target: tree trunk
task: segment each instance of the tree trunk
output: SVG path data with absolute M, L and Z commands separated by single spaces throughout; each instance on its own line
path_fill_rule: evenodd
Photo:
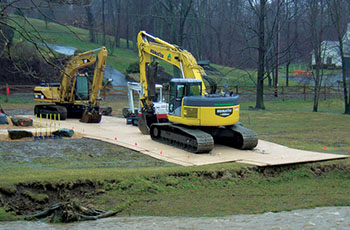
M 259 23 L 259 37 L 258 62 L 258 68 L 257 85 L 256 104 L 255 108 L 258 109 L 265 109 L 264 102 L 264 82 L 265 52 L 265 38 L 264 33 L 265 33 L 264 29 L 265 21 L 265 6 L 266 0 L 260 0 L 260 4 Z
M 289 70 L 290 62 L 287 62 L 286 67 L 286 87 L 290 86 L 289 85 Z
M 320 64 L 317 64 L 321 62 L 317 61 L 316 62 L 316 73 L 315 80 L 314 93 L 314 97 L 313 112 L 317 112 L 318 110 L 319 95 L 320 91 Z
M 121 20 L 121 0 L 117 0 L 117 4 L 118 3 L 116 7 L 117 7 L 117 25 L 115 35 L 115 42 L 117 47 L 120 47 L 120 34 L 121 22 L 120 24 Z
M 340 32 L 340 26 L 338 23 L 338 29 L 339 27 L 338 33 L 338 37 L 340 53 L 341 58 L 342 62 L 342 75 L 343 85 L 344 91 L 343 89 L 344 97 L 344 113 L 346 114 L 350 114 L 350 100 L 349 102 L 350 94 L 350 89 L 349 92 L 349 96 L 348 93 L 348 87 L 346 75 L 350 73 L 350 70 L 346 70 L 345 63 L 344 47 L 342 38 Z
M 129 24 L 130 18 L 129 20 L 130 15 L 129 8 L 129 4 L 126 4 L 126 43 L 127 49 L 130 49 L 129 40 Z
M 132 22 L 132 37 L 133 51 L 136 52 L 137 52 L 137 48 L 138 50 L 137 45 L 137 20 L 139 20 L 135 17 L 133 17 Z
M 344 109 L 345 107 L 344 112 L 346 114 L 350 114 L 350 105 L 349 100 L 350 96 L 350 92 L 349 91 L 349 95 L 348 97 L 347 86 L 348 88 L 347 83 L 347 78 L 346 80 L 347 73 L 350 73 L 350 70 L 346 70 L 345 68 L 344 61 L 342 65 L 343 82 L 343 86 L 344 90 L 343 89 L 344 101 Z
M 321 43 L 323 39 L 323 32 L 326 26 L 324 23 L 325 17 L 324 13 L 325 9 L 324 3 L 320 0 L 310 1 L 310 11 L 309 20 L 311 32 L 311 42 L 312 48 L 315 58 L 315 64 L 316 74 L 314 80 L 314 93 L 313 108 L 313 112 L 318 112 L 318 106 L 320 94 L 320 89 L 322 81 L 322 77 L 320 73 L 322 62 L 322 52 L 323 52 Z
M 186 0 L 182 2 L 182 8 L 180 12 L 180 19 L 179 36 L 178 45 L 182 46 L 183 44 L 184 34 L 185 24 L 188 17 L 188 15 L 191 9 L 193 0 Z
M 105 23 L 105 0 L 102 0 L 102 13 L 101 11 L 102 15 L 102 27 L 103 33 L 102 31 L 103 35 L 102 35 L 103 37 L 103 44 L 105 47 L 106 43 L 106 38 Z
M 339 48 L 342 64 L 342 75 L 343 85 L 344 91 L 343 89 L 344 99 L 344 113 L 346 114 L 350 114 L 350 89 L 348 89 L 348 84 L 346 76 L 350 75 L 350 70 L 347 70 L 345 66 L 344 42 L 342 37 L 343 33 L 341 30 L 342 20 L 342 16 L 347 13 L 346 12 L 343 7 L 342 2 L 341 0 L 335 0 L 331 1 L 327 1 L 330 8 L 331 17 L 334 24 L 337 32 L 337 36 L 339 44 Z M 349 94 L 348 96 L 348 92 L 349 90 Z
M 91 7 L 89 2 L 85 7 L 86 15 L 87 15 L 87 19 L 89 30 L 89 41 L 94 43 L 96 40 L 94 30 L 94 22 L 93 15 L 91 11 Z
M 120 42 L 119 33 L 119 26 L 118 28 L 119 22 L 119 13 L 120 2 L 119 0 L 115 0 L 113 5 L 113 3 L 112 0 L 108 0 L 107 3 L 109 18 L 110 22 L 111 21 L 114 38 L 114 43 L 116 47 L 119 47 L 120 45 L 119 40 Z M 116 11 L 118 15 L 117 14 L 118 19 L 116 19 L 115 13 Z

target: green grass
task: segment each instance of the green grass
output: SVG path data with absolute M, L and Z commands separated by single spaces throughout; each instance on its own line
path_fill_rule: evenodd
M 34 193 L 30 191 L 26 190 L 25 191 L 24 189 L 23 194 L 36 202 L 39 202 L 40 203 L 45 201 L 49 199 L 47 198 L 49 198 L 47 194 L 40 194 Z
M 18 16 L 14 15 L 10 17 L 12 25 L 16 26 L 17 28 L 24 27 L 27 32 L 37 36 L 39 31 L 41 37 L 49 44 L 53 44 L 67 46 L 71 46 L 85 51 L 94 49 L 98 48 L 102 46 L 101 42 L 98 44 L 89 42 L 88 31 L 86 30 L 70 26 L 64 26 L 54 23 L 49 23 L 47 29 L 45 26 L 45 22 L 42 20 L 27 18 L 29 23 L 24 21 L 23 19 Z M 107 44 L 107 46 L 109 53 L 107 63 L 122 72 L 124 72 L 130 64 L 138 60 L 138 54 L 131 50 L 125 49 L 126 45 L 126 42 L 123 38 L 121 41 L 121 48 L 113 48 Z M 18 33 L 15 33 L 15 41 L 19 42 L 20 38 Z M 108 41 L 112 39 L 111 36 L 107 36 Z M 131 46 L 132 48 L 132 41 Z
M 341 100 L 331 99 L 333 100 L 320 101 L 319 112 L 317 113 L 311 112 L 313 103 L 310 101 L 295 101 L 273 102 L 266 102 L 265 105 L 267 109 L 262 111 L 248 110 L 249 106 L 254 106 L 254 103 L 241 103 L 242 108 L 240 116 L 240 120 L 248 127 L 256 131 L 259 135 L 260 139 L 271 141 L 280 144 L 295 148 L 321 152 L 344 154 L 350 154 L 349 150 L 350 146 L 350 136 L 348 135 L 350 128 L 350 116 L 342 114 L 343 110 L 343 103 Z
M 169 216 L 217 216 L 247 213 L 277 212 L 284 210 L 290 210 L 302 208 L 312 208 L 317 206 L 332 205 L 349 205 L 350 203 L 346 190 L 350 188 L 350 182 L 344 182 L 349 178 L 348 174 L 342 175 L 340 171 L 324 177 L 317 178 L 310 173 L 297 175 L 290 179 L 283 175 L 278 175 L 274 178 L 267 178 L 253 173 L 241 180 L 234 179 L 210 180 L 200 177 L 193 177 L 177 179 L 173 186 L 167 186 L 151 181 L 151 185 L 159 185 L 156 187 L 151 188 L 143 186 L 142 197 L 137 189 L 133 195 L 133 189 L 127 190 L 123 190 L 119 188 L 102 196 L 97 202 L 103 203 L 104 208 L 116 210 L 123 210 L 121 214 L 142 215 Z M 300 169 L 295 172 L 299 173 Z
M 34 112 L 34 105 L 38 103 L 34 103 L 33 98 L 32 96 L 28 97 L 29 96 L 22 96 L 24 97 L 18 96 L 14 96 L 10 95 L 8 98 L 8 102 L 5 102 L 6 98 L 5 96 L 0 96 L 0 104 L 5 112 L 10 109 L 20 109 L 33 110 Z
M 19 216 L 17 216 L 13 214 L 6 211 L 6 209 L 0 207 L 0 222 L 3 221 L 12 221 L 19 220 L 22 218 Z

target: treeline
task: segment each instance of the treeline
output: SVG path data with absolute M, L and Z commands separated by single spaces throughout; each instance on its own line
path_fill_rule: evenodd
M 6 18 L 6 14 L 13 13 L 24 16 L 42 19 L 49 25 L 52 21 L 57 23 L 85 28 L 89 30 L 90 41 L 112 46 L 121 47 L 121 38 L 126 39 L 126 48 L 137 50 L 135 45 L 138 31 L 144 30 L 169 42 L 174 43 L 187 49 L 199 60 L 209 60 L 213 63 L 239 68 L 250 69 L 257 69 L 257 99 L 256 108 L 264 108 L 263 97 L 263 81 L 268 79 L 271 86 L 278 88 L 278 66 L 286 66 L 287 80 L 289 65 L 296 62 L 311 63 L 311 53 L 315 56 L 314 78 L 315 88 L 314 111 L 317 111 L 320 87 L 322 83 L 322 75 L 320 71 L 322 64 L 322 40 L 336 40 L 339 44 L 342 63 L 345 109 L 345 113 L 350 113 L 350 91 L 346 82 L 344 58 L 350 50 L 343 40 L 350 17 L 350 1 L 344 0 L 126 0 L 11 0 L 2 0 L 0 4 L 2 18 Z M 111 40 L 107 34 L 113 36 Z
M 259 8 L 261 1 L 255 0 L 126 0 L 98 0 L 50 1 L 36 0 L 34 1 L 18 1 L 16 4 L 26 16 L 43 19 L 48 22 L 53 21 L 76 26 L 90 30 L 90 41 L 99 42 L 111 45 L 120 46 L 120 37 L 127 40 L 126 46 L 131 49 L 135 49 L 132 44 L 136 43 L 136 35 L 138 31 L 143 30 L 190 50 L 198 60 L 207 59 L 214 63 L 241 68 L 256 68 L 258 64 L 258 54 L 259 22 L 262 15 L 264 20 L 265 34 L 266 58 L 269 64 L 266 69 L 272 69 L 276 63 L 276 55 L 278 55 L 278 66 L 290 62 L 310 62 L 310 52 L 312 51 L 311 30 L 313 23 L 317 24 L 312 4 L 317 3 L 321 9 L 322 1 L 312 0 L 279 0 L 265 1 L 265 12 L 261 15 Z M 337 40 L 330 20 L 325 11 L 323 16 L 327 22 L 323 29 L 323 40 Z M 97 33 L 112 35 L 114 39 L 108 39 L 104 36 L 97 37 Z M 343 23 L 348 23 L 348 15 Z M 345 7 L 344 13 L 349 12 Z M 37 3 L 35 8 L 32 2 Z

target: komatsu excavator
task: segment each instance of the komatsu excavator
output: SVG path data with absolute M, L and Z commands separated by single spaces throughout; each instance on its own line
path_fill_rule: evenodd
M 239 96 L 209 94 L 206 93 L 206 89 L 203 79 L 206 75 L 202 67 L 199 66 L 191 53 L 172 44 L 166 42 L 143 31 L 140 31 L 137 38 L 140 62 L 140 82 L 144 89 L 144 94 L 140 99 L 142 116 L 138 123 L 140 131 L 144 134 L 150 134 L 153 140 L 172 145 L 195 153 L 210 152 L 216 143 L 227 145 L 240 149 L 253 149 L 258 143 L 257 133 L 242 126 L 239 122 Z M 155 95 L 154 89 L 154 85 L 157 69 L 157 65 L 150 61 L 152 56 L 160 59 L 180 69 L 182 78 L 175 78 L 170 80 L 169 107 L 168 118 L 169 122 L 165 123 L 159 123 L 155 115 L 152 101 Z
M 100 91 L 102 88 L 102 82 L 104 74 L 107 56 L 108 55 L 106 47 L 101 47 L 101 48 L 81 53 L 71 58 L 67 63 L 64 70 L 61 74 L 61 83 L 43 84 L 44 85 L 34 87 L 34 101 L 43 102 L 49 102 L 55 104 L 40 104 L 35 106 L 34 113 L 38 115 L 53 114 L 60 115 L 60 119 L 63 120 L 67 118 L 81 118 L 79 121 L 89 123 L 98 123 L 101 121 L 100 100 Z M 78 71 L 95 63 L 95 66 L 91 88 L 89 86 L 88 78 L 87 74 L 78 73 Z

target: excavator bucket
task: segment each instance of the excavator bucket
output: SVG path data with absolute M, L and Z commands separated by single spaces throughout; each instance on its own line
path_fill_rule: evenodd
M 158 123 L 157 117 L 156 116 L 153 111 L 146 112 L 144 111 L 141 116 L 139 120 L 138 121 L 138 127 L 142 134 L 147 135 L 149 135 L 151 125 L 154 123 Z
M 150 128 L 147 124 L 146 116 L 144 115 L 142 115 L 138 121 L 138 127 L 142 134 L 147 135 L 149 135 Z
M 100 123 L 102 116 L 98 111 L 93 111 L 89 112 L 88 110 L 84 110 L 82 117 L 80 120 L 80 122 L 89 123 Z
M 2 108 L 0 104 L 0 113 L 4 113 L 5 114 L 4 110 Z

